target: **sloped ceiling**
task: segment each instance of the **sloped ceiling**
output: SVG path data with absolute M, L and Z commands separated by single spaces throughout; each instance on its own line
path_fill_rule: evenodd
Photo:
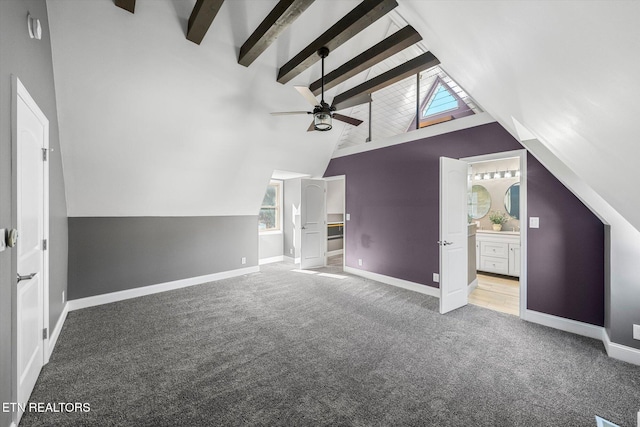
M 638 118 L 640 114 L 640 56 L 637 52 L 640 41 L 640 26 L 636 23 L 640 13 L 640 1 L 436 1 L 404 0 L 401 4 L 401 11 L 428 42 L 430 49 L 441 61 L 447 72 L 487 111 L 517 138 L 513 117 L 523 125 L 552 152 L 638 229 L 640 229 L 640 196 L 636 175 L 640 145 L 638 137 Z
M 330 133 L 306 132 L 311 116 L 271 117 L 269 111 L 306 110 L 310 106 L 292 87 L 296 84 L 307 85 L 321 76 L 319 62 L 285 86 L 276 82 L 277 69 L 358 4 L 358 0 L 324 0 L 315 2 L 248 68 L 237 64 L 238 49 L 278 1 L 274 0 L 232 0 L 224 3 L 200 46 L 185 39 L 186 24 L 196 0 L 138 0 L 134 15 L 115 6 L 112 0 L 55 0 L 48 3 L 63 159 L 69 216 L 133 216 L 256 215 L 273 170 L 297 172 L 314 176 L 322 176 L 344 124 L 337 122 Z M 387 18 L 378 21 L 329 55 L 326 68 L 333 69 L 384 38 L 391 21 Z M 345 87 L 336 87 L 332 93 L 338 93 Z
M 307 109 L 307 104 L 291 86 L 310 83 L 320 76 L 319 63 L 284 86 L 274 82 L 279 67 L 360 2 L 356 0 L 316 0 L 249 69 L 237 64 L 237 50 L 275 4 L 276 0 L 226 0 L 200 47 L 185 39 L 186 23 L 195 0 L 138 0 L 135 15 L 115 7 L 112 0 L 57 0 L 48 2 L 65 179 L 69 216 L 176 215 L 255 215 L 273 169 L 317 176 L 323 173 L 344 125 L 336 123 L 331 133 L 305 132 L 310 120 L 305 116 L 272 117 L 267 112 Z M 640 204 L 635 177 L 639 150 L 636 126 L 640 95 L 640 57 L 636 51 L 640 36 L 640 1 L 447 1 L 399 0 L 398 14 L 422 34 L 425 46 L 440 59 L 443 69 L 511 133 L 517 137 L 514 118 L 636 227 L 640 226 Z M 329 71 L 384 38 L 392 22 L 385 17 L 329 55 L 326 67 Z M 363 80 L 361 76 L 328 92 L 328 99 Z

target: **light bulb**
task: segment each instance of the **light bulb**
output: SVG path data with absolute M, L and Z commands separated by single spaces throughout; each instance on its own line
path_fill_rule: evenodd
M 516 170 L 515 175 L 516 177 L 520 177 L 520 171 L 518 170 Z
M 504 175 L 504 178 L 511 178 L 512 176 L 511 171 L 507 170 Z
M 489 173 L 485 173 L 484 177 L 482 178 L 486 180 L 491 179 L 491 177 Z

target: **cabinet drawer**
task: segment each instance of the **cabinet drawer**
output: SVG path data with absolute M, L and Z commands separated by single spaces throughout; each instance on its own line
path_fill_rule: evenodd
M 508 258 L 509 251 L 508 248 L 508 243 L 482 241 L 480 250 L 481 256 L 486 256 L 502 258 Z
M 509 265 L 508 260 L 509 259 L 482 255 L 480 259 L 480 266 L 479 270 L 489 272 L 500 274 L 509 275 Z

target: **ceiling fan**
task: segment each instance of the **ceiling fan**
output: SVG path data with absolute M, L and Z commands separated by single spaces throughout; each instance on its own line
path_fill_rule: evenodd
M 332 118 L 355 126 L 359 125 L 364 121 L 337 113 L 335 113 L 336 107 L 326 103 L 324 99 L 324 59 L 329 55 L 329 48 L 323 47 L 318 50 L 317 54 L 321 57 L 322 65 L 322 76 L 321 80 L 322 84 L 321 95 L 321 99 L 319 103 L 311 90 L 305 86 L 295 86 L 295 89 L 314 106 L 313 111 L 272 112 L 271 115 L 284 115 L 307 114 L 313 115 L 314 120 L 306 131 L 311 131 L 315 130 L 322 131 L 327 131 L 332 129 Z M 342 107 L 347 108 L 348 106 Z

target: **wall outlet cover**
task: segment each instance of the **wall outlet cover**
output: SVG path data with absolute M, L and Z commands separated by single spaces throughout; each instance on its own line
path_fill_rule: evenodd
M 637 340 L 640 340 L 640 325 L 634 324 L 633 327 L 633 338 Z
M 529 220 L 529 227 L 532 228 L 539 228 L 539 217 L 530 217 Z
M 65 291 L 62 291 L 62 302 L 64 305 L 65 301 Z
M 358 259 L 358 265 L 361 266 L 363 265 L 363 263 L 362 259 Z
M 439 273 L 433 273 L 433 281 L 437 283 L 439 283 Z
M 290 254 L 293 254 L 293 248 L 290 248 L 289 251 Z
M 6 248 L 5 235 L 6 237 L 6 230 L 4 229 L 0 229 L 0 252 L 5 250 Z
M 244 264 L 242 265 L 246 264 L 247 260 L 246 262 L 246 257 L 242 257 L 241 260 L 241 264 Z
M 350 215 L 348 212 L 346 215 L 346 220 L 349 221 L 350 219 Z

